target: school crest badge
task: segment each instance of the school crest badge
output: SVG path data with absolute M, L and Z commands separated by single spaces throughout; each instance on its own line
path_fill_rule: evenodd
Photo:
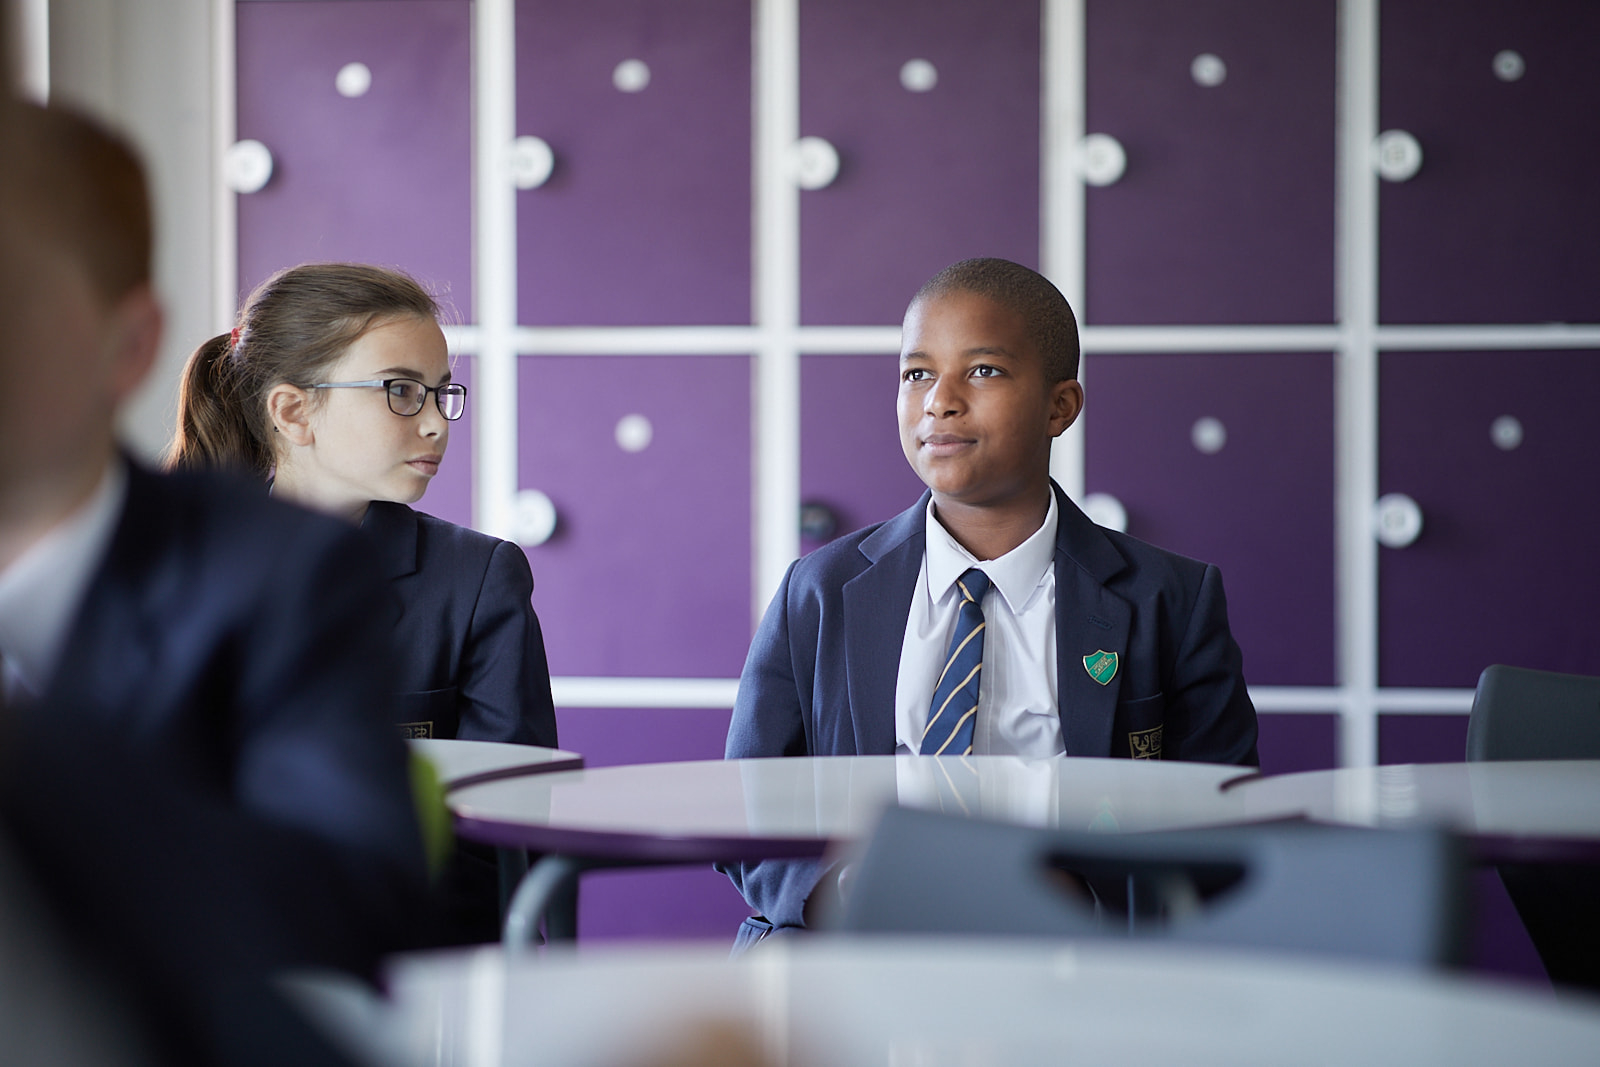
M 1103 686 L 1109 683 L 1114 677 L 1118 669 L 1119 663 L 1118 653 L 1099 650 L 1083 657 L 1083 663 L 1088 674 L 1094 681 Z
M 1129 737 L 1130 756 L 1134 759 L 1151 759 L 1158 760 L 1162 758 L 1162 744 L 1163 726 L 1158 726 L 1144 731 L 1130 732 Z
M 401 723 L 399 726 L 403 739 L 429 739 L 433 737 L 433 721 L 421 721 L 419 722 Z

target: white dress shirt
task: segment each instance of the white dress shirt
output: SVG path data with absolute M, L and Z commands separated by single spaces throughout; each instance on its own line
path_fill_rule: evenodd
M 82 600 L 111 540 L 126 497 L 127 473 L 120 457 L 113 460 L 88 500 L 0 572 L 0 685 L 7 700 L 22 695 L 40 696 L 51 678 Z
M 959 614 L 960 596 L 955 581 L 972 566 L 983 570 L 993 583 L 983 602 L 986 623 L 978 707 L 973 739 L 973 753 L 1048 757 L 1064 752 L 1057 701 L 1057 666 L 1054 558 L 1058 520 L 1058 505 L 1052 492 L 1046 517 L 1040 528 L 1019 546 L 997 559 L 980 562 L 962 547 L 937 520 L 931 500 L 926 512 L 926 549 L 907 619 L 897 679 L 895 707 L 897 754 L 918 754 L 934 691 Z

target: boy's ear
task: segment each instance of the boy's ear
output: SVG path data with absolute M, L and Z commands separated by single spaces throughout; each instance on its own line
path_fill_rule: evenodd
M 1084 397 L 1081 385 L 1076 379 L 1065 379 L 1055 383 L 1051 388 L 1050 433 L 1052 437 L 1059 436 L 1075 422 L 1082 410 Z
M 287 443 L 298 446 L 305 446 L 314 442 L 314 433 L 310 425 L 311 401 L 306 391 L 289 383 L 280 383 L 272 388 L 267 395 L 267 410 L 270 424 Z
M 116 302 L 111 312 L 107 337 L 110 381 L 118 405 L 137 390 L 149 373 L 157 357 L 163 331 L 164 314 L 161 306 L 149 284 L 142 284 L 131 290 Z

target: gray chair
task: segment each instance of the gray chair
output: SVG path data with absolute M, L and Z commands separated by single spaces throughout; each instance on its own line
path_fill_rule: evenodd
M 1494 664 L 1483 671 L 1479 679 L 1469 720 L 1466 754 L 1467 761 L 1574 759 L 1600 759 L 1600 677 L 1556 673 Z
M 1465 867 L 1456 839 L 1437 830 L 1382 831 L 1287 822 L 1214 830 L 1125 835 L 1054 831 L 891 808 L 844 880 L 845 906 L 834 928 L 858 933 L 1019 935 L 1073 938 L 1162 938 L 1178 942 L 1299 951 L 1423 966 L 1454 964 L 1461 959 Z
M 1494 665 L 1480 675 L 1470 716 L 1466 753 L 1467 761 L 1600 759 L 1600 678 Z M 1551 980 L 1563 984 L 1600 991 L 1600 919 L 1594 903 L 1600 900 L 1600 867 L 1593 864 L 1520 863 L 1499 865 L 1499 874 Z

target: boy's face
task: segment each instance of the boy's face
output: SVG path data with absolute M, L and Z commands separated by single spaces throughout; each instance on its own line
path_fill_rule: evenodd
M 987 507 L 1037 500 L 1047 484 L 1051 441 L 1075 421 L 1083 400 L 1077 381 L 1047 382 L 1043 361 L 1018 314 L 987 298 L 968 292 L 954 291 L 929 297 L 909 307 L 903 324 L 898 410 L 903 451 L 915 472 L 933 492 L 937 503 Z

